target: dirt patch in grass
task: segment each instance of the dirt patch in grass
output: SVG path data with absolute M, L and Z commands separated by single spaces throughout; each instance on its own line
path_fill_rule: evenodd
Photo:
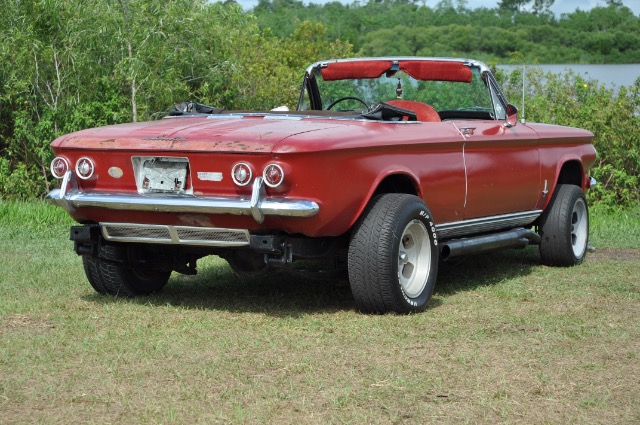
M 16 315 L 3 319 L 0 325 L 0 333 L 8 331 L 18 332 L 25 331 L 34 334 L 45 334 L 56 328 L 56 324 L 48 321 L 38 320 L 33 318 L 28 315 Z
M 587 261 L 600 261 L 607 260 L 630 261 L 640 261 L 640 250 L 630 249 L 607 248 L 597 249 L 596 247 L 596 251 L 588 254 L 587 257 Z

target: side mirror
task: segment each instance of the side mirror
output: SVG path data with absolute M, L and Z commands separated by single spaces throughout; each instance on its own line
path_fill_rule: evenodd
M 508 103 L 506 111 L 507 118 L 506 119 L 505 127 L 509 128 L 514 127 L 517 123 L 518 116 L 518 112 L 517 108 L 513 105 Z

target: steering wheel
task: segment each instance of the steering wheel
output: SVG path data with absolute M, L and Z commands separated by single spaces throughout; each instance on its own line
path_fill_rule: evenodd
M 357 97 L 350 96 L 346 96 L 338 99 L 331 103 L 327 108 L 327 110 L 331 110 L 334 106 L 340 102 L 347 100 L 354 100 L 359 102 L 363 104 L 367 110 L 369 109 L 369 105 L 361 99 Z

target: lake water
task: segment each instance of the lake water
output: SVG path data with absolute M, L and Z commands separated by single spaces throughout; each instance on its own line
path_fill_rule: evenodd
M 541 69 L 545 72 L 551 72 L 557 74 L 562 74 L 570 70 L 581 76 L 587 80 L 597 80 L 601 83 L 612 88 L 623 86 L 631 86 L 640 75 L 640 64 L 602 65 L 588 65 L 560 64 L 546 65 L 526 65 L 527 69 L 536 68 Z M 523 65 L 497 65 L 497 68 L 509 71 L 516 69 L 521 69 Z

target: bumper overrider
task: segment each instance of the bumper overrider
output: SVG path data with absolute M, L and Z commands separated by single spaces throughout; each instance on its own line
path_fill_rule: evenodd
M 62 181 L 61 188 L 52 190 L 47 194 L 45 199 L 50 203 L 61 207 L 70 213 L 79 208 L 91 207 L 115 210 L 175 213 L 226 214 L 237 215 L 251 215 L 259 224 L 264 221 L 265 216 L 292 217 L 313 217 L 319 212 L 319 206 L 316 202 L 309 200 L 278 198 L 267 198 L 263 177 L 257 177 L 253 182 L 251 198 L 241 197 L 219 196 L 211 197 L 188 195 L 151 195 L 129 194 L 110 192 L 83 191 L 78 189 L 73 172 L 68 170 Z

